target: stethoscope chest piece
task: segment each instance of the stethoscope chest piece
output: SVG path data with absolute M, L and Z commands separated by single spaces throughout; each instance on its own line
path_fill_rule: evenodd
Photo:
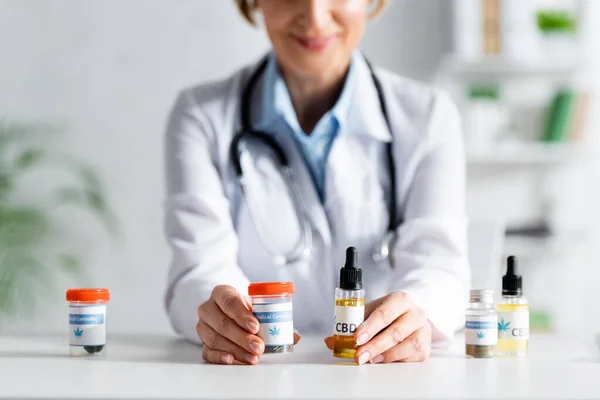
M 396 236 L 394 232 L 388 231 L 377 245 L 374 247 L 372 256 L 373 260 L 377 266 L 384 270 L 388 271 L 392 270 L 393 263 L 392 258 L 392 254 Z

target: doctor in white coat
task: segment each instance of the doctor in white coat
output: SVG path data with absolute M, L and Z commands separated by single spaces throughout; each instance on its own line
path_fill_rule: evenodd
M 250 23 L 259 12 L 272 46 L 251 92 L 249 118 L 252 129 L 263 131 L 278 143 L 287 157 L 312 237 L 309 257 L 278 266 L 260 239 L 238 181 L 231 151 L 232 141 L 241 126 L 242 97 L 249 79 L 259 67 L 250 64 L 227 79 L 184 89 L 175 102 L 167 124 L 165 146 L 167 188 L 165 226 L 172 254 L 165 305 L 174 329 L 189 339 L 203 344 L 203 359 L 214 364 L 256 364 L 264 350 L 264 342 L 257 336 L 258 324 L 246 297 L 250 282 L 287 281 L 294 282 L 294 327 L 298 333 L 322 333 L 329 348 L 331 343 L 334 292 L 348 245 L 357 247 L 366 291 L 365 322 L 355 331 L 358 364 L 427 360 L 432 345 L 446 343 L 462 325 L 470 281 L 466 239 L 465 192 L 465 161 L 459 115 L 448 94 L 375 67 L 371 76 L 370 64 L 357 48 L 368 19 L 384 7 L 384 0 L 237 0 L 238 8 Z M 388 260 L 375 262 L 370 252 L 385 235 L 390 224 L 395 235 Z M 246 185 L 255 187 L 259 196 L 270 191 L 269 181 L 256 179 Z M 275 238 L 284 240 L 287 226 L 284 219 L 270 223 L 280 229 Z M 279 219 L 278 202 L 270 203 L 266 196 L 264 207 Z M 386 149 L 390 149 L 393 167 L 387 162 Z M 378 92 L 374 79 L 382 86 Z M 387 114 L 382 110 L 381 95 Z

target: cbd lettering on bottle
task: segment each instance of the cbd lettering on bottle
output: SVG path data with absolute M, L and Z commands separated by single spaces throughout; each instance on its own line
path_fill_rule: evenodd
M 356 347 L 354 336 L 355 331 L 364 320 L 364 303 L 365 292 L 362 286 L 362 271 L 357 264 L 357 250 L 353 247 L 349 247 L 346 252 L 346 262 L 344 266 L 340 271 L 340 283 L 335 292 L 335 309 L 333 323 L 333 356 L 341 358 L 354 358 Z

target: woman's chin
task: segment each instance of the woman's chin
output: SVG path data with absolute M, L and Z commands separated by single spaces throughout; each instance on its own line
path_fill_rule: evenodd
M 328 75 L 333 71 L 341 68 L 344 69 L 346 62 L 341 63 L 342 60 L 347 60 L 349 63 L 350 56 L 342 54 L 342 52 L 323 52 L 325 53 L 316 54 L 312 53 L 308 54 L 296 53 L 289 59 L 288 66 L 292 67 L 297 73 L 307 77 L 317 78 Z

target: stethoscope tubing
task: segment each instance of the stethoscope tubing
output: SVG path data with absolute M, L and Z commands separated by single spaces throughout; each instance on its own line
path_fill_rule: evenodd
M 241 163 L 241 148 L 240 143 L 245 139 L 250 137 L 261 141 L 273 151 L 282 166 L 282 171 L 289 182 L 294 195 L 292 196 L 296 210 L 301 210 L 301 196 L 293 184 L 293 176 L 288 159 L 285 153 L 272 136 L 266 133 L 254 130 L 251 123 L 251 98 L 258 80 L 263 74 L 268 62 L 268 56 L 265 56 L 250 77 L 242 92 L 241 111 L 241 129 L 235 134 L 230 147 L 230 157 L 237 177 L 241 184 L 243 193 L 245 183 L 243 177 L 243 169 Z M 390 203 L 388 232 L 380 245 L 373 255 L 374 260 L 379 264 L 383 259 L 391 256 L 389 245 L 393 240 L 393 236 L 398 225 L 397 214 L 396 170 L 393 154 L 393 140 L 385 144 L 390 176 Z M 294 257 L 283 261 L 278 259 L 277 264 L 291 263 L 310 256 L 310 251 L 312 244 L 312 238 L 306 218 L 299 218 L 302 224 L 303 238 L 305 248 L 299 252 L 296 248 Z M 369 69 L 377 94 L 381 110 L 389 132 L 393 132 L 387 110 L 387 106 L 382 85 L 376 75 L 370 62 L 365 58 L 366 63 Z M 265 234 L 261 232 L 257 232 L 261 237 Z

